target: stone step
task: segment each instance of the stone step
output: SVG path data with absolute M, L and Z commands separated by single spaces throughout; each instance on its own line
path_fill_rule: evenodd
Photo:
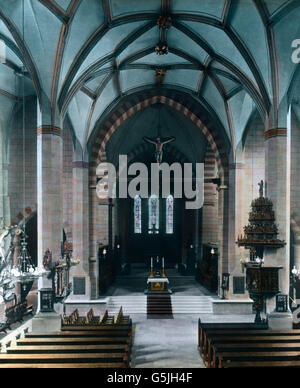
M 208 296 L 200 296 L 176 295 L 172 295 L 171 298 L 172 304 L 173 314 L 213 314 L 212 303 L 212 298 Z M 137 295 L 135 296 L 122 296 L 110 297 L 107 307 L 110 314 L 116 314 L 121 306 L 123 307 L 124 314 L 147 314 L 147 296 L 143 295 Z M 166 305 L 158 299 L 156 302 L 162 308 Z

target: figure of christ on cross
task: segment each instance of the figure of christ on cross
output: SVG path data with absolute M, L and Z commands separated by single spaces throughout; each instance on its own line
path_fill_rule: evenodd
M 175 141 L 175 137 L 163 138 L 162 138 L 158 136 L 156 139 L 146 137 L 142 138 L 145 139 L 143 140 L 151 144 L 155 145 L 156 148 L 155 155 L 157 163 L 160 164 L 162 163 L 163 151 L 163 146 L 168 143 Z

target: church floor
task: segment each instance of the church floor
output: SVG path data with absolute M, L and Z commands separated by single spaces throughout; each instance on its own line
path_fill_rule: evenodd
M 174 316 L 174 319 L 155 319 L 147 320 L 146 315 L 133 315 L 132 319 L 135 327 L 134 334 L 133 352 L 132 356 L 131 367 L 136 368 L 205 368 L 198 351 L 197 342 L 198 323 L 199 315 L 185 315 L 179 314 Z M 241 316 L 237 315 L 232 316 L 205 314 L 199 318 L 204 322 L 254 322 L 254 316 L 248 315 Z
M 202 300 L 203 306 L 199 308 L 199 313 L 188 314 L 183 312 L 188 310 L 177 310 L 182 312 L 173 314 L 174 319 L 147 319 L 147 314 L 134 313 L 132 311 L 145 310 L 146 298 L 143 293 L 146 287 L 148 272 L 142 267 L 134 266 L 130 276 L 119 276 L 114 284 L 107 293 L 116 304 L 116 311 L 121 303 L 131 316 L 134 328 L 134 337 L 131 367 L 136 368 L 205 368 L 198 351 L 198 321 L 200 317 L 202 322 L 254 322 L 254 315 L 214 315 L 203 311 L 209 311 L 206 306 L 210 298 L 218 298 L 215 294 L 211 293 L 194 280 L 193 276 L 181 276 L 176 269 L 168 269 L 167 273 L 172 291 L 173 304 L 179 296 L 179 301 Z

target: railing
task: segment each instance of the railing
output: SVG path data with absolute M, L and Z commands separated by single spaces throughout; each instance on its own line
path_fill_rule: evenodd
M 17 328 L 0 340 L 0 350 L 1 354 L 6 352 L 6 348 L 11 345 L 19 339 L 24 338 L 25 334 L 31 331 L 32 331 L 32 319 L 29 319 L 29 320 L 19 327 Z

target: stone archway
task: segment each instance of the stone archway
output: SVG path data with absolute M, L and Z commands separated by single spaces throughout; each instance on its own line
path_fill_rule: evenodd
M 106 150 L 106 146 L 114 133 L 125 121 L 141 111 L 152 105 L 160 103 L 168 106 L 180 113 L 193 122 L 206 139 L 217 166 L 217 170 L 221 185 L 221 190 L 218 195 L 220 199 L 218 211 L 218 224 L 224 226 L 218 230 L 219 237 L 220 267 L 225 273 L 228 266 L 228 205 L 229 201 L 227 189 L 228 179 L 229 153 L 229 147 L 215 123 L 208 121 L 206 114 L 206 123 L 201 118 L 201 113 L 196 106 L 184 101 L 173 95 L 169 97 L 161 95 L 146 96 L 139 95 L 130 101 L 125 103 L 113 112 L 101 125 L 97 133 L 91 138 L 90 149 L 89 177 L 90 185 L 90 234 L 91 244 L 90 257 L 97 257 L 97 250 L 96 248 L 99 243 L 99 235 L 103 235 L 106 241 L 109 241 L 110 218 L 111 205 L 103 203 L 99 207 L 99 200 L 96 195 L 95 189 L 97 182 L 96 169 L 99 163 L 107 161 Z

